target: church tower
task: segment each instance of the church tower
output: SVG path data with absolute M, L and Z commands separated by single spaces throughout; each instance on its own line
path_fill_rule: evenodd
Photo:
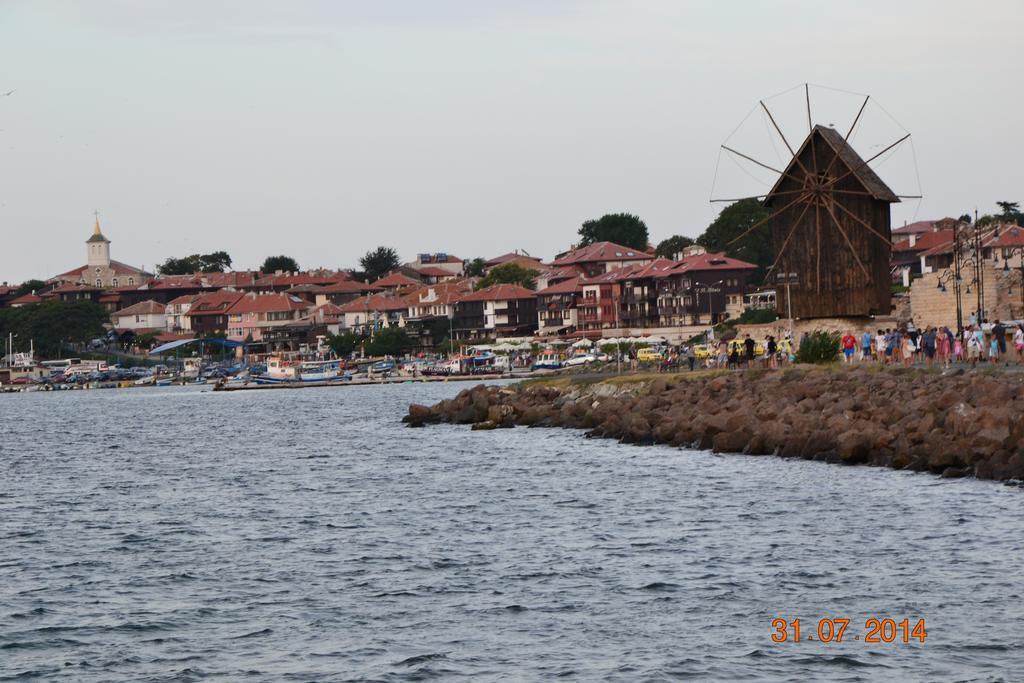
M 94 233 L 87 241 L 87 263 L 90 268 L 100 267 L 107 268 L 110 266 L 110 241 L 101 232 L 97 212 L 95 222 Z

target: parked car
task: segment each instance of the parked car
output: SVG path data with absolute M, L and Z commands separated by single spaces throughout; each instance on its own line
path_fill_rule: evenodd
M 587 353 L 585 354 L 579 354 L 570 358 L 564 362 L 564 366 L 568 367 L 585 365 L 594 362 L 598 359 L 594 354 Z
M 660 350 L 652 348 L 641 348 L 637 354 L 637 359 L 641 362 L 653 362 L 662 360 L 663 355 Z

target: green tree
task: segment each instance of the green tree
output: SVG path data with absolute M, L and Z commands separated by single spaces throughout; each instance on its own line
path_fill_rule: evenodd
M 997 201 L 996 203 L 1002 211 L 1001 217 L 1006 217 L 1013 216 L 1019 213 L 1019 202 L 1001 201 Z
M 727 206 L 695 242 L 704 247 L 710 252 L 725 252 L 728 256 L 749 262 L 758 266 L 758 270 L 752 273 L 750 282 L 761 282 L 775 257 L 770 223 L 766 222 L 739 241 L 731 245 L 729 243 L 769 215 L 768 210 L 756 199 L 745 199 Z
M 484 258 L 477 257 L 465 262 L 464 263 L 464 275 L 471 277 L 482 277 L 485 264 Z
M 329 347 L 340 357 L 346 357 L 356 350 L 362 342 L 364 338 L 360 335 L 350 332 L 343 332 L 338 335 L 331 335 L 327 337 L 326 342 Z
M 968 213 L 964 213 L 966 214 L 961 215 L 958 220 L 962 223 L 967 224 L 971 224 L 974 218 Z
M 516 263 L 506 263 L 491 269 L 486 276 L 478 281 L 475 289 L 480 289 L 497 284 L 513 284 L 532 289 L 536 289 L 534 279 L 539 275 L 538 271 L 526 268 Z
M 674 255 L 680 252 L 686 247 L 694 244 L 694 240 L 690 237 L 679 235 L 675 235 L 659 242 L 655 250 L 655 255 L 662 258 L 670 259 L 674 258 Z
M 367 252 L 364 256 L 360 258 L 360 264 L 366 276 L 368 282 L 372 282 L 382 277 L 399 266 L 400 262 L 397 252 L 393 249 L 388 247 L 381 246 L 374 250 Z
M 365 347 L 367 355 L 379 356 L 390 355 L 395 356 L 399 355 L 406 349 L 412 346 L 413 342 L 404 329 L 397 327 L 387 327 L 377 331 Z
M 598 242 L 607 241 L 638 250 L 646 250 L 648 245 L 648 230 L 646 225 L 638 216 L 627 213 L 607 214 L 596 220 L 589 220 L 583 223 L 578 233 L 581 237 L 580 246 L 584 246 Z
M 182 275 L 200 272 L 204 273 L 217 272 L 223 272 L 231 266 L 232 259 L 224 250 L 207 254 L 195 254 L 180 258 L 169 257 L 164 263 L 158 266 L 158 271 L 164 275 Z
M 272 274 L 278 271 L 287 272 L 298 272 L 300 269 L 296 260 L 288 256 L 282 255 L 267 257 L 260 269 L 264 274 Z
M 17 288 L 15 296 L 21 296 L 29 293 L 42 291 L 41 290 L 46 287 L 46 282 L 36 279 L 32 279 L 24 282 Z
M 50 301 L 17 308 L 0 309 L 0 336 L 6 338 L 8 334 L 16 335 L 16 348 L 27 347 L 31 341 L 39 355 L 45 358 L 52 358 L 59 355 L 62 344 L 82 344 L 105 334 L 104 323 L 108 321 L 108 315 L 102 307 L 90 301 L 83 300 L 70 302 Z

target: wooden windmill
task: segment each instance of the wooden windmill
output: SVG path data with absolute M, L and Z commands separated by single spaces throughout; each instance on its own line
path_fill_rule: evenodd
M 763 102 L 759 103 L 791 155 L 790 163 L 781 171 L 723 145 L 723 149 L 780 175 L 768 193 L 757 197 L 771 213 L 729 244 L 733 244 L 768 222 L 771 227 L 775 258 L 766 274 L 766 284 L 788 284 L 777 291 L 777 309 L 798 318 L 856 317 L 889 313 L 891 309 L 890 274 L 891 236 L 890 205 L 901 200 L 868 165 L 909 138 L 909 133 L 865 161 L 848 142 L 868 102 L 866 97 L 845 137 L 831 127 L 811 124 L 810 97 L 805 85 L 808 134 L 795 152 Z

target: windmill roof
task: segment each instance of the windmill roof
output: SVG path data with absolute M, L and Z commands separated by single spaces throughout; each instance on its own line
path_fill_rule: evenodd
M 797 161 L 811 141 L 812 137 L 816 135 L 828 144 L 846 167 L 874 199 L 894 203 L 900 201 L 894 192 L 890 189 L 853 148 L 840 133 L 833 128 L 820 125 L 814 125 L 813 130 L 806 138 L 786 168 L 786 174 L 791 174 L 792 169 L 797 166 Z M 777 181 L 765 199 L 765 205 L 769 204 L 779 186 L 788 175 L 783 174 Z

